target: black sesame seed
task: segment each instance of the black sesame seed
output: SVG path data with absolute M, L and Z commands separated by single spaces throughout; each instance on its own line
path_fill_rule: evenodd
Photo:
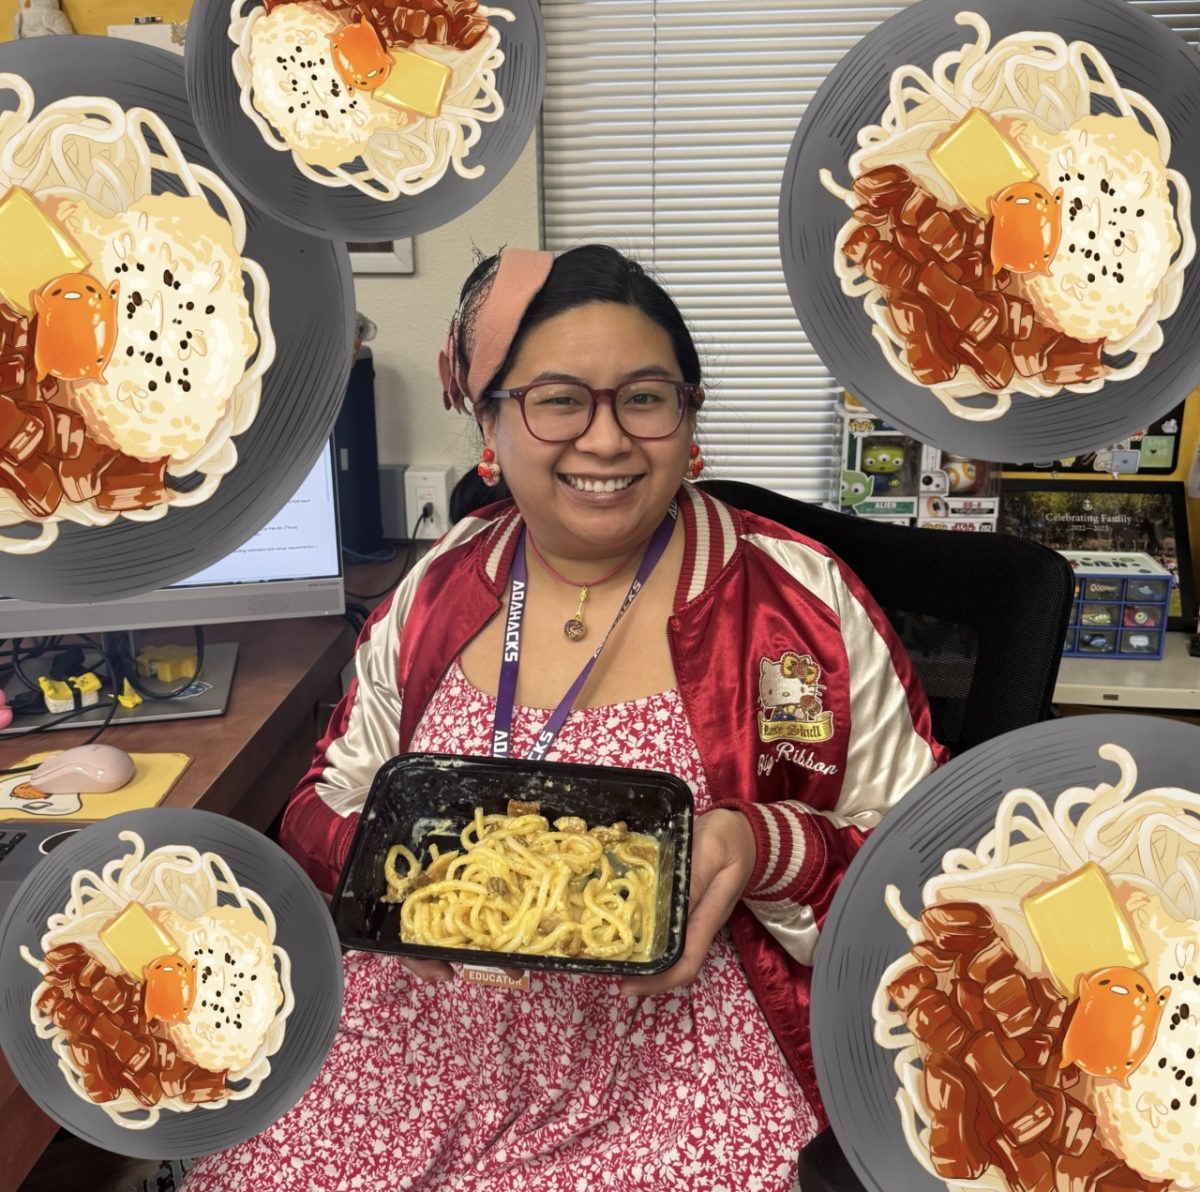
M 1180 1101 L 1177 1099 L 1172 1099 L 1171 1104 L 1171 1109 L 1174 1111 L 1178 1111 L 1180 1107 Z
M 1088 279 L 1089 283 L 1093 283 L 1095 280 L 1095 273 L 1088 273 Z
M 180 383 L 180 387 L 184 393 L 190 392 L 191 386 L 188 381 L 183 381 Z
M 128 346 L 126 350 L 127 357 L 133 357 L 135 350 L 132 346 Z
M 215 306 L 210 304 L 206 306 L 205 311 L 205 315 L 212 315 L 215 311 Z
M 158 338 L 158 333 L 152 329 L 149 333 L 149 339 L 152 341 L 156 341 Z
M 1143 217 L 1145 213 L 1143 209 L 1139 209 L 1135 212 L 1135 216 L 1139 218 Z
M 156 391 L 157 387 L 157 382 L 151 379 L 148 383 L 148 389 L 152 392 Z
M 1160 1059 L 1159 1064 L 1159 1069 L 1165 1069 L 1167 1066 L 1167 1060 L 1164 1056 L 1164 1058 Z
M 1190 1013 L 1188 1004 L 1182 1004 L 1179 1009 L 1179 1017 L 1182 1019 L 1187 1019 Z

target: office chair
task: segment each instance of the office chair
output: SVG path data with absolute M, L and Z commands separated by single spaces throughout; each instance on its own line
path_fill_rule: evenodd
M 783 496 L 741 481 L 702 480 L 698 487 L 730 505 L 774 520 L 827 546 L 848 565 L 887 614 L 906 647 L 929 700 L 935 736 L 956 754 L 1011 730 L 1048 718 L 1074 589 L 1073 571 L 1059 554 L 1036 544 L 1000 534 L 916 529 L 854 517 Z
M 712 480 L 698 486 L 729 505 L 770 518 L 827 546 L 854 571 L 888 616 L 906 646 L 929 699 L 935 736 L 956 753 L 1011 730 L 1048 717 L 1074 589 L 1073 573 L 1063 557 L 1046 548 L 1005 535 L 915 529 L 853 517 L 792 499 L 743 482 Z M 808 1145 L 800 1156 L 799 1177 L 804 1192 L 864 1192 L 829 1128 Z

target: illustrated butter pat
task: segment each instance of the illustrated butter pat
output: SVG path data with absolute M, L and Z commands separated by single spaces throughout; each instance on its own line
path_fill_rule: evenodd
M 1147 961 L 1117 901 L 1105 873 L 1095 863 L 1091 863 L 1022 901 L 1022 909 L 1054 982 L 1065 995 L 1074 998 L 1079 977 L 1107 967 L 1143 968 Z
M 26 190 L 12 186 L 0 200 L 0 293 L 0 301 L 25 318 L 32 316 L 31 293 L 63 274 L 83 273 L 91 263 L 73 241 L 44 213 Z
M 1034 180 L 1037 174 L 1018 148 L 983 110 L 973 108 L 959 123 L 930 149 L 929 156 L 932 163 L 961 198 L 981 216 L 989 216 L 988 199 L 1014 183 Z
M 142 982 L 144 968 L 156 959 L 179 951 L 179 947 L 156 921 L 150 917 L 140 903 L 130 902 L 123 911 L 100 931 L 100 939 L 129 975 Z
M 451 68 L 443 63 L 405 49 L 391 49 L 392 69 L 384 82 L 372 92 L 373 98 L 389 105 L 430 117 L 440 116 L 452 73 Z

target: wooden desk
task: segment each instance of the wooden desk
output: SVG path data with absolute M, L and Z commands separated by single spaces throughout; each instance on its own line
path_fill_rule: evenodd
M 326 713 L 317 710 L 340 696 L 339 675 L 352 656 L 354 634 L 341 616 L 209 627 L 207 635 L 211 641 L 236 641 L 239 645 L 239 657 L 227 713 L 221 717 L 123 726 L 106 731 L 101 740 L 131 752 L 183 752 L 193 759 L 163 805 L 201 808 L 229 815 L 262 831 L 273 822 L 310 762 L 314 743 L 323 730 Z M 59 1128 L 28 1099 L 0 1055 L 0 1192 L 15 1192 Z M 0 741 L 0 768 L 13 765 L 38 748 L 65 748 L 83 742 L 87 731 L 57 731 L 17 741 Z

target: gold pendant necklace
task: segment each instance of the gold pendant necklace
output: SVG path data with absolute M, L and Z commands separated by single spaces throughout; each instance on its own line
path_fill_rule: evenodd
M 586 628 L 583 621 L 584 604 L 588 595 L 588 587 L 584 586 L 579 589 L 578 606 L 575 615 L 564 624 L 564 633 L 569 641 L 581 641 L 586 635 Z
M 564 636 L 571 642 L 578 642 L 586 638 L 586 627 L 583 619 L 585 603 L 588 597 L 590 588 L 605 582 L 620 573 L 644 547 L 644 543 L 638 545 L 611 571 L 598 579 L 583 583 L 571 580 L 557 572 L 544 558 L 533 539 L 531 534 L 527 534 L 527 538 L 536 558 L 551 576 L 562 583 L 578 589 L 578 605 L 574 616 L 567 620 L 563 627 Z

